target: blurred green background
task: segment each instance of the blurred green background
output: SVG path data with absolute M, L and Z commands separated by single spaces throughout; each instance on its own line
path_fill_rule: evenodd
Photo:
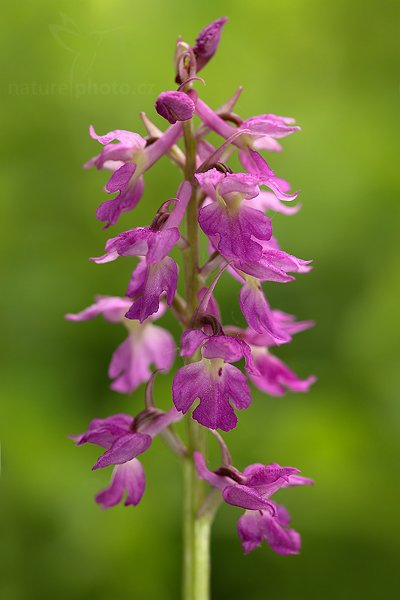
M 191 43 L 201 27 L 221 15 L 229 15 L 218 54 L 203 73 L 208 85 L 199 91 L 213 107 L 223 102 L 241 83 L 245 89 L 237 109 L 243 117 L 268 111 L 296 117 L 303 131 L 284 141 L 284 153 L 270 156 L 271 167 L 301 190 L 302 212 L 292 218 L 273 217 L 275 231 L 286 251 L 315 260 L 315 271 L 290 284 L 265 286 L 272 305 L 319 323 L 277 352 L 303 377 L 314 372 L 319 379 L 310 394 L 271 399 L 255 392 L 252 408 L 240 415 L 239 428 L 227 436 L 237 467 L 258 461 L 295 465 L 317 482 L 313 489 L 293 489 L 280 494 L 304 540 L 302 554 L 296 557 L 275 556 L 266 545 L 245 557 L 235 531 L 240 509 L 223 507 L 214 526 L 212 553 L 214 598 L 386 598 L 395 593 L 400 533 L 398 507 L 399 403 L 398 399 L 399 251 L 398 150 L 399 128 L 399 1 L 289 0 L 205 1 L 200 3 L 124 0 L 79 2 L 32 0 L 4 5 L 1 26 L 2 119 L 1 224 L 3 346 L 0 414 L 2 447 L 0 596 L 5 600 L 178 599 L 180 594 L 181 484 L 179 465 L 158 439 L 143 458 L 149 486 L 138 508 L 119 507 L 103 513 L 93 501 L 94 494 L 108 482 L 109 472 L 90 472 L 98 452 L 95 447 L 74 448 L 66 434 L 83 431 L 91 417 L 139 409 L 143 390 L 128 398 L 109 391 L 106 371 L 111 353 L 126 332 L 100 319 L 84 324 L 65 323 L 63 314 L 88 306 L 95 294 L 121 294 L 124 290 L 132 267 L 127 259 L 100 267 L 86 259 L 100 254 L 107 236 L 94 217 L 95 208 L 104 198 L 105 173 L 85 172 L 80 165 L 99 150 L 86 131 L 90 122 L 102 133 L 119 127 L 143 132 L 138 116 L 141 109 L 154 116 L 153 102 L 160 91 L 173 87 L 172 53 L 178 33 Z M 164 158 L 146 178 L 146 194 L 137 210 L 121 219 L 114 232 L 148 222 L 161 202 L 174 195 L 179 176 Z M 243 323 L 235 301 L 239 286 L 227 278 L 216 292 L 227 322 Z M 170 376 L 156 382 L 157 399 L 168 406 Z

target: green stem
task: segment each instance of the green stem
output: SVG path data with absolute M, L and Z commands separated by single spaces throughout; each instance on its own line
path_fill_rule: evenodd
M 204 500 L 205 495 L 204 482 L 199 480 L 194 464 L 193 455 L 195 449 L 205 454 L 206 448 L 206 431 L 194 421 L 190 413 L 187 415 L 188 439 L 188 451 L 183 461 L 183 564 L 183 600 L 209 600 L 210 558 L 210 535 L 212 519 L 208 514 L 199 516 L 198 511 Z M 196 154 L 196 142 L 193 132 L 193 123 L 187 120 L 184 124 L 184 136 L 186 155 L 185 178 L 192 183 L 192 193 L 186 214 L 186 236 L 188 244 L 184 251 L 184 261 L 186 296 L 187 318 L 190 319 L 197 306 L 197 294 L 200 286 L 199 269 L 198 236 L 198 224 L 197 213 L 198 209 L 197 188 L 194 177 Z M 196 360 L 197 356 L 191 359 Z
M 211 520 L 208 515 L 199 517 L 198 512 L 203 496 L 203 491 L 194 466 L 193 457 L 193 451 L 189 451 L 188 455 L 184 460 L 184 491 L 183 524 L 184 553 L 183 560 L 183 600 L 209 600 L 210 561 L 210 544 Z
M 197 189 L 196 182 L 194 175 L 196 164 L 196 141 L 193 134 L 193 125 L 191 121 L 186 121 L 184 124 L 184 136 L 186 155 L 185 175 L 186 179 L 192 183 L 192 193 L 186 213 L 186 231 L 187 247 L 184 252 L 186 299 L 189 313 L 193 313 L 197 305 L 197 294 L 199 287 L 199 263 L 198 240 L 198 222 Z

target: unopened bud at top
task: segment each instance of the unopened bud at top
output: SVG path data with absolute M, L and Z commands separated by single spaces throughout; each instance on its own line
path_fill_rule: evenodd
M 197 36 L 195 44 L 191 47 L 179 37 L 176 44 L 175 55 L 176 83 L 181 83 L 192 77 L 203 68 L 216 53 L 220 40 L 222 28 L 228 17 L 222 17 L 205 26 Z
M 196 58 L 197 68 L 197 72 L 203 68 L 214 55 L 217 50 L 220 40 L 222 27 L 227 20 L 227 17 L 223 17 L 214 21 L 208 25 L 201 31 L 196 39 L 196 43 L 192 49 Z

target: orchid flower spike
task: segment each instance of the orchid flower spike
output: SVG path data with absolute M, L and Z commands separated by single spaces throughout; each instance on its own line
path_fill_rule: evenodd
M 127 411 L 90 421 L 86 432 L 71 437 L 78 446 L 90 443 L 103 449 L 92 469 L 112 468 L 110 484 L 96 495 L 96 503 L 105 510 L 122 502 L 127 506 L 137 506 L 145 491 L 145 472 L 141 461 L 157 435 L 184 462 L 183 508 L 185 515 L 183 598 L 193 600 L 208 591 L 209 531 L 216 511 L 222 503 L 243 509 L 236 528 L 246 554 L 265 541 L 273 551 L 283 555 L 298 554 L 301 544 L 300 534 L 290 527 L 290 517 L 285 507 L 275 501 L 275 495 L 288 487 L 311 485 L 313 480 L 301 476 L 298 469 L 277 464 L 253 463 L 241 470 L 233 465 L 229 446 L 220 433 L 237 430 L 265 394 L 266 412 L 260 409 L 257 418 L 266 418 L 266 428 L 274 426 L 274 415 L 267 407 L 287 393 L 307 393 L 317 378 L 296 373 L 278 357 L 282 345 L 291 343 L 294 335 L 315 325 L 311 320 L 300 320 L 270 305 L 274 286 L 291 283 L 296 277 L 311 271 L 313 261 L 297 257 L 294 250 L 279 245 L 274 214 L 293 217 L 299 210 L 298 193 L 275 169 L 273 154 L 282 150 L 281 142 L 300 129 L 293 119 L 270 112 L 244 117 L 236 112 L 242 86 L 214 109 L 204 101 L 200 73 L 217 53 L 227 18 L 222 16 L 203 28 L 192 45 L 179 36 L 175 49 L 175 80 L 151 102 L 161 119 L 158 126 L 142 111 L 144 134 L 118 128 L 100 136 L 91 125 L 90 137 L 101 144 L 101 151 L 84 165 L 110 172 L 104 190 L 112 196 L 97 207 L 96 216 L 108 229 L 122 218 L 133 219 L 105 242 L 105 251 L 90 259 L 98 266 L 118 261 L 132 273 L 118 295 L 96 296 L 94 303 L 79 312 L 66 315 L 69 321 L 87 321 L 101 315 L 105 321 L 123 325 L 127 333 L 112 356 L 108 371 L 112 391 L 135 396 L 127 402 L 142 403 L 132 416 Z M 157 185 L 142 204 L 141 223 L 136 222 L 134 209 L 144 196 L 144 179 L 151 178 L 150 169 L 166 155 L 177 170 L 180 183 L 175 191 L 168 176 L 158 183 L 163 195 L 157 197 Z M 221 465 L 213 471 L 206 466 L 207 442 L 215 436 L 221 448 Z M 153 385 L 159 370 L 167 374 L 159 399 Z M 179 341 L 172 319 L 180 329 Z M 181 361 L 171 374 L 175 359 Z M 185 428 L 177 423 L 185 419 Z

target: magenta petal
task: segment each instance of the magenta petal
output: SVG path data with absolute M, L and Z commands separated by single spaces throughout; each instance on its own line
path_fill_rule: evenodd
M 236 427 L 237 418 L 233 409 L 229 402 L 229 398 L 237 409 L 247 408 L 251 401 L 250 394 L 245 376 L 236 368 L 229 364 L 221 365 L 206 361 L 200 361 L 185 366 L 178 370 L 173 381 L 173 399 L 176 409 L 186 413 L 196 399 L 201 399 L 193 414 L 193 418 L 206 427 L 213 429 L 219 428 L 226 431 Z
M 147 380 L 142 378 L 140 373 L 138 374 L 137 369 L 131 369 L 131 367 L 134 363 L 134 358 L 132 355 L 133 345 L 130 336 L 120 344 L 114 352 L 109 366 L 108 373 L 109 377 L 115 380 L 112 385 L 112 389 L 121 393 L 129 393 L 138 387 L 142 381 Z
M 244 163 L 246 168 L 253 176 L 258 178 L 258 182 L 265 185 L 270 188 L 279 199 L 288 201 L 293 200 L 297 197 L 298 193 L 288 194 L 284 191 L 287 187 L 287 182 L 276 177 L 274 172 L 271 169 L 267 163 L 259 153 L 249 148 L 247 156 L 244 152 L 241 155 L 241 159 Z
M 202 188 L 210 198 L 216 200 L 216 196 L 215 189 L 218 188 L 218 194 L 229 200 L 232 194 L 239 194 L 243 198 L 249 200 L 257 197 L 260 192 L 258 185 L 258 179 L 252 175 L 247 173 L 230 173 L 226 174 L 222 173 L 213 167 L 207 171 L 199 173 L 195 175 Z
M 216 201 L 216 194 L 215 190 L 218 184 L 224 181 L 225 175 L 216 169 L 212 168 L 205 172 L 197 173 L 196 172 L 195 176 L 199 184 L 204 191 L 208 197 Z
M 231 405 L 227 402 L 225 397 L 221 394 L 221 390 L 217 388 L 208 395 L 204 394 L 200 403 L 193 412 L 192 418 L 205 427 L 212 429 L 220 429 L 224 431 L 229 431 L 236 427 L 238 419 Z
M 282 311 L 274 309 L 273 311 L 274 315 L 274 319 L 279 323 L 280 328 L 284 329 L 288 334 L 292 335 L 303 331 L 314 326 L 315 322 L 310 320 L 308 321 L 296 321 L 296 317 Z
M 246 468 L 243 474 L 246 476 L 245 485 L 257 490 L 260 495 L 266 500 L 268 499 L 280 489 L 288 486 L 288 482 L 290 478 L 291 474 L 298 472 L 297 469 L 289 467 L 281 467 L 275 463 L 271 465 L 252 465 Z
M 250 377 L 255 386 L 268 394 L 276 396 L 281 396 L 285 394 L 286 390 L 299 393 L 303 393 L 308 391 L 310 387 L 316 380 L 315 376 L 310 376 L 306 379 L 302 380 L 281 361 L 277 358 L 264 350 L 259 349 L 255 354 L 253 352 L 255 364 L 259 372 L 259 375 L 250 374 Z
M 114 353 L 110 364 L 108 374 L 114 381 L 110 388 L 121 393 L 131 393 L 143 383 L 147 382 L 151 374 L 150 368 L 153 363 L 157 369 L 169 370 L 173 363 L 176 352 L 176 345 L 172 335 L 161 327 L 146 323 L 140 331 L 131 334 L 117 349 Z
M 286 119 L 273 114 L 266 114 L 249 118 L 243 122 L 242 127 L 247 128 L 256 133 L 262 135 L 270 136 L 274 138 L 283 138 L 301 129 L 299 128 L 301 127 L 289 124 L 295 122 L 291 119 Z
M 152 439 L 150 436 L 142 433 L 134 433 L 132 432 L 118 438 L 107 452 L 101 455 L 92 469 L 94 470 L 106 467 L 113 464 L 121 464 L 126 463 L 145 451 L 151 445 Z
M 252 147 L 257 150 L 265 150 L 271 152 L 281 152 L 283 148 L 277 140 L 271 136 L 267 135 L 261 135 L 263 136 L 253 138 Z M 252 130 L 247 129 L 248 132 Z M 254 131 L 253 134 L 254 136 Z
M 92 138 L 97 140 L 105 146 L 100 154 L 90 160 L 85 164 L 85 168 L 89 168 L 95 165 L 99 169 L 108 169 L 114 171 L 127 162 L 134 161 L 136 158 L 146 146 L 146 140 L 138 134 L 123 130 L 116 130 L 103 136 L 98 136 L 95 132 L 92 126 L 90 126 L 90 134 Z
M 195 400 L 202 393 L 204 388 L 207 384 L 207 373 L 205 370 L 203 362 L 199 361 L 185 366 L 179 369 L 175 375 L 172 386 L 173 400 L 175 406 L 177 410 L 182 412 L 185 414 L 189 409 Z
M 288 482 L 290 476 L 295 476 L 300 471 L 296 468 L 292 467 L 283 467 L 276 463 L 274 463 L 267 465 L 257 463 L 249 465 L 244 469 L 243 474 L 246 478 L 246 485 L 254 486 L 261 485 L 267 485 L 283 478 Z
M 139 227 L 121 233 L 107 241 L 105 246 L 106 254 L 100 257 L 90 259 L 99 264 L 100 264 L 112 261 L 116 259 L 120 256 L 145 256 L 148 252 L 150 240 L 154 236 L 154 232 L 148 227 Z
M 125 130 L 114 130 L 104 135 L 97 135 L 92 125 L 91 125 L 89 129 L 90 136 L 94 139 L 105 145 L 117 140 L 122 143 L 128 145 L 128 144 L 135 147 L 140 148 L 144 146 L 145 142 L 142 137 L 138 134 Z
M 118 466 L 117 469 L 122 469 L 125 480 L 125 487 L 127 491 L 127 497 L 125 501 L 125 506 L 136 505 L 140 502 L 145 490 L 145 475 L 144 470 L 141 464 L 136 458 L 127 463 Z
M 165 292 L 167 304 L 171 305 L 175 295 L 178 277 L 178 267 L 171 257 L 166 257 L 161 261 L 154 265 L 148 265 L 142 264 L 137 267 L 133 275 L 133 279 L 129 285 L 128 294 L 133 295 L 140 294 L 138 298 L 135 300 L 125 316 L 129 319 L 137 319 L 142 322 L 151 315 L 157 312 L 159 308 L 161 295 Z M 140 278 L 135 283 L 135 277 Z
M 267 509 L 271 503 L 260 495 L 256 490 L 246 486 L 247 485 L 234 484 L 223 489 L 223 500 L 229 504 L 251 510 L 258 510 Z
M 182 123 L 178 122 L 169 127 L 155 142 L 146 148 L 146 171 L 158 160 L 171 149 L 170 148 L 178 141 L 182 134 Z
M 261 258 L 257 261 L 245 259 L 235 261 L 234 265 L 236 269 L 248 274 L 262 281 L 267 281 L 288 282 L 295 278 L 287 273 L 293 272 L 304 273 L 311 270 L 310 260 L 304 260 L 288 254 L 280 249 L 275 239 L 271 237 L 271 240 L 264 240 L 260 242 L 263 248 Z
M 199 330 L 189 329 L 184 332 L 181 338 L 181 356 L 192 356 L 194 353 L 203 342 L 209 338 L 203 331 Z
M 278 247 L 275 240 L 272 237 L 271 240 L 263 242 L 264 251 L 263 252 L 262 262 L 265 267 L 286 273 L 291 272 L 295 272 L 304 273 L 309 272 L 312 268 L 310 264 L 313 260 L 306 260 L 298 258 L 285 252 Z
M 141 464 L 138 460 L 134 459 L 126 463 L 115 467 L 113 473 L 110 486 L 96 495 L 96 502 L 104 509 L 114 506 L 120 502 L 127 491 L 127 495 L 125 505 L 137 505 L 140 501 L 143 495 L 145 487 L 145 476 L 143 468 Z
M 119 413 L 103 419 L 95 418 L 90 423 L 87 432 L 79 435 L 70 436 L 76 443 L 78 445 L 89 443 L 95 444 L 108 449 L 112 446 L 116 439 L 126 434 L 130 429 L 133 422 L 133 418 L 129 414 Z
M 140 351 L 149 363 L 154 363 L 156 368 L 165 371 L 169 370 L 174 361 L 176 352 L 176 344 L 174 339 L 170 332 L 163 328 L 152 324 L 146 324 L 140 342 Z
M 283 487 L 290 487 L 306 485 L 314 485 L 314 481 L 310 478 L 308 478 L 296 475 L 292 475 L 287 478 L 287 480 Z
M 256 209 L 264 211 L 268 210 L 280 213 L 286 215 L 291 215 L 295 214 L 300 211 L 301 205 L 300 203 L 294 206 L 289 206 L 281 201 L 271 192 L 265 191 L 261 191 L 259 195 L 251 201 L 251 206 Z M 283 186 L 280 187 L 283 189 Z M 290 186 L 287 187 L 290 189 Z
M 251 235 L 258 239 L 267 241 L 271 238 L 272 232 L 272 224 L 270 218 L 265 215 L 260 211 L 253 209 L 250 207 L 242 205 L 239 212 L 239 219 L 243 228 L 246 228 Z
M 288 511 L 285 506 L 274 503 L 275 505 L 275 513 L 277 520 L 280 525 L 285 527 L 289 526 L 289 525 L 291 521 L 291 517 Z
M 76 314 L 66 314 L 65 318 L 72 321 L 84 321 L 89 320 L 101 314 L 102 314 L 105 320 L 112 322 L 117 322 L 122 321 L 125 312 L 130 303 L 128 299 L 119 297 L 105 296 L 98 296 L 95 303 L 80 312 Z
M 204 388 L 196 395 L 200 396 L 200 402 L 193 414 L 193 418 L 203 425 L 211 429 L 221 429 L 224 431 L 228 431 L 234 428 L 237 422 L 237 418 L 229 402 L 230 398 L 235 408 L 240 410 L 248 407 L 251 401 L 250 392 L 248 387 L 246 378 L 240 370 L 229 364 L 225 364 L 223 368 L 223 373 L 218 375 L 218 380 L 209 374 L 208 380 L 203 381 Z
M 68 436 L 75 441 L 78 446 L 86 443 L 91 443 L 99 445 L 107 449 L 110 448 L 115 440 L 129 431 L 134 419 L 129 415 L 124 413 L 120 413 L 111 416 L 104 419 L 98 418 L 93 419 L 89 424 L 88 431 L 83 434 Z
M 151 240 L 155 233 L 148 227 L 139 227 L 121 233 L 114 238 L 107 241 L 106 246 L 106 250 L 109 252 L 115 249 L 120 256 L 144 256 L 147 254 Z
M 308 272 L 311 268 L 308 264 L 312 261 L 307 261 L 288 254 L 278 248 L 274 248 L 272 244 L 268 241 L 264 243 L 264 250 L 262 259 L 262 263 L 266 268 L 270 268 L 284 273 L 293 272 Z
M 178 189 L 176 198 L 174 199 L 175 203 L 174 207 L 165 225 L 165 229 L 178 228 L 185 214 L 187 207 L 189 203 L 192 191 L 192 186 L 189 181 L 184 180 L 181 184 Z
M 224 197 L 230 194 L 238 194 L 242 195 L 244 199 L 250 200 L 257 197 L 260 192 L 257 180 L 254 176 L 246 173 L 234 173 L 230 174 L 228 173 L 221 182 L 218 188 L 219 194 Z
M 104 509 L 110 508 L 120 503 L 122 499 L 125 492 L 124 481 L 123 476 L 118 474 L 118 469 L 125 465 L 120 465 L 114 469 L 110 485 L 106 488 L 98 493 L 95 498 L 95 501 Z
M 172 424 L 181 420 L 183 417 L 182 413 L 176 410 L 174 406 L 167 412 L 153 419 L 143 427 L 142 431 L 152 437 L 154 437 Z
M 106 254 L 90 259 L 99 264 L 106 263 L 115 260 L 120 256 L 131 256 L 146 257 L 149 264 L 154 264 L 161 261 L 172 249 L 180 236 L 179 230 L 175 227 L 170 227 L 159 230 L 155 230 L 150 227 L 139 227 L 121 233 L 115 237 L 108 240 L 106 244 Z
M 106 228 L 116 223 L 121 213 L 133 209 L 139 201 L 142 196 L 144 188 L 143 178 L 140 177 L 132 183 L 130 181 L 124 185 L 119 194 L 116 198 L 104 202 L 96 209 L 96 215 L 99 220 L 106 223 Z
M 136 150 L 129 146 L 122 144 L 110 144 L 104 148 L 100 154 L 92 158 L 84 164 L 84 168 L 88 169 L 95 165 L 97 169 L 109 170 L 113 172 L 120 168 L 124 163 L 132 160 Z
M 147 262 L 154 265 L 164 259 L 170 252 L 180 237 L 179 229 L 175 228 L 166 228 L 166 229 L 156 232 L 151 240 L 149 246 L 149 250 L 147 254 Z
M 287 342 L 291 340 L 293 335 L 314 326 L 314 321 L 300 321 L 296 322 L 295 317 L 279 310 L 272 310 L 273 318 L 274 322 L 282 335 L 287 336 Z M 274 338 L 266 332 L 259 334 L 249 329 L 248 329 L 242 334 L 247 343 L 253 346 L 257 346 L 266 347 L 276 345 Z
M 252 512 L 247 512 L 238 519 L 238 533 L 242 543 L 245 552 L 247 553 L 253 550 L 261 544 L 263 540 L 263 529 L 261 516 L 258 511 L 250 511 Z
M 108 425 L 100 426 L 85 433 L 78 436 L 72 436 L 78 445 L 89 443 L 97 445 L 107 449 L 110 449 L 114 442 L 120 437 L 126 434 L 126 428 L 123 428 L 117 425 L 109 424 Z
M 257 152 L 247 148 L 247 152 L 240 152 L 240 159 L 243 165 L 249 173 L 253 174 L 253 176 L 264 177 L 270 178 L 275 176 L 275 174 L 268 164 L 261 155 Z
M 252 236 L 261 240 L 268 240 L 271 236 L 272 228 L 270 219 L 261 212 L 242 205 L 235 214 L 233 214 L 216 202 L 208 205 L 200 209 L 199 214 L 199 223 L 204 232 L 209 236 L 219 236 L 218 249 L 222 255 L 228 258 L 234 258 L 257 261 L 261 258 L 262 252 L 262 246 L 253 239 Z
M 253 359 L 251 347 L 247 342 L 243 340 L 239 340 L 241 344 L 242 349 L 243 357 L 245 361 L 245 366 L 246 372 L 250 374 L 251 373 L 256 375 L 260 374 L 257 368 Z
M 258 333 L 266 332 L 272 337 L 276 344 L 286 343 L 290 337 L 279 332 L 277 326 L 274 322 L 273 314 L 261 288 L 255 285 L 245 283 L 242 287 L 240 294 L 240 306 L 243 314 L 249 326 Z
M 154 364 L 157 369 L 169 370 L 174 360 L 176 349 L 176 345 L 174 340 L 170 333 L 162 328 L 154 325 L 146 324 L 143 328 L 142 332 L 137 335 L 131 334 L 128 338 L 119 348 L 121 354 L 115 353 L 109 369 L 109 376 L 115 379 L 111 387 L 116 391 L 123 393 L 130 393 L 143 383 L 147 382 L 151 374 L 150 366 Z
M 126 163 L 112 174 L 105 187 L 107 192 L 112 193 L 123 190 L 130 180 L 134 173 L 136 169 L 136 165 L 132 163 Z
M 286 555 L 291 554 L 298 554 L 301 546 L 301 542 L 300 535 L 294 530 L 285 528 L 279 521 L 279 516 L 274 517 L 266 511 L 258 512 L 247 512 L 238 520 L 238 532 L 241 539 L 243 547 L 246 553 L 260 545 L 264 539 L 268 542 L 272 550 L 280 554 Z
M 208 359 L 219 358 L 223 359 L 227 362 L 238 362 L 243 356 L 243 351 L 241 343 L 238 339 L 228 336 L 220 335 L 210 337 L 203 348 L 203 357 Z
M 201 453 L 196 451 L 194 454 L 194 461 L 195 467 L 200 478 L 206 481 L 212 486 L 221 490 L 221 491 L 232 481 L 227 477 L 221 476 L 209 470 L 206 465 L 204 458 Z
M 130 298 L 134 298 L 135 297 L 142 292 L 145 286 L 148 273 L 148 267 L 146 261 L 142 258 L 133 271 L 126 291 L 126 295 Z
M 217 133 L 219 135 L 225 138 L 229 138 L 233 134 L 235 133 L 236 129 L 231 125 L 225 121 L 220 117 L 205 103 L 199 98 L 196 103 L 196 113 L 206 126 Z
M 270 178 L 263 180 L 264 185 L 270 188 L 278 199 L 283 200 L 290 201 L 296 199 L 298 195 L 298 191 L 292 194 L 288 194 L 284 192 L 280 186 L 278 178 L 274 177 L 275 178 Z
M 250 261 L 238 260 L 234 262 L 236 269 L 254 277 L 262 281 L 273 281 L 283 283 L 289 282 L 294 280 L 294 277 L 283 270 L 280 261 L 272 260 L 270 254 L 267 255 L 263 252 L 260 259 L 256 261 L 252 260 Z
M 225 364 L 224 369 L 224 377 L 227 395 L 232 399 L 233 404 L 238 410 L 247 409 L 251 402 L 251 396 L 246 377 L 239 369 L 234 366 L 229 364 Z
M 126 413 L 118 413 L 109 417 L 103 418 L 95 418 L 90 422 L 89 427 L 89 432 L 100 427 L 111 426 L 109 425 L 117 426 L 123 428 L 127 431 L 130 429 L 133 420 L 132 416 Z
M 285 555 L 298 554 L 301 547 L 301 538 L 298 532 L 292 529 L 286 528 L 281 525 L 278 518 L 267 515 L 268 516 L 264 516 L 264 532 L 265 538 L 273 551 L 279 554 Z

